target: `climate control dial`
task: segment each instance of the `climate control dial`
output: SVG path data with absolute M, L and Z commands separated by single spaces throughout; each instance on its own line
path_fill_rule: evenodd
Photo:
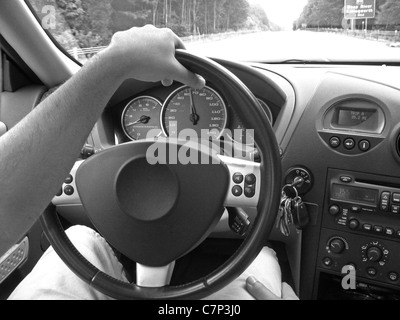
M 338 236 L 333 236 L 335 237 L 330 238 L 327 244 L 326 249 L 328 252 L 329 253 L 340 254 L 344 252 L 345 250 L 349 248 L 347 241 L 343 238 Z
M 381 259 L 383 255 L 383 254 L 382 250 L 378 247 L 374 246 L 367 248 L 366 256 L 368 259 L 368 261 L 375 262 L 379 262 Z
M 389 252 L 380 242 L 376 241 L 371 241 L 373 242 L 368 243 L 361 247 L 362 259 L 363 262 L 372 262 L 377 263 L 381 266 L 385 265 L 386 261 L 388 260 Z

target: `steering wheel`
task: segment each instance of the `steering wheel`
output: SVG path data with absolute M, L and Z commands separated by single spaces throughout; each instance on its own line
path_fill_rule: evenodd
M 82 203 L 93 224 L 109 243 L 137 264 L 137 283 L 125 283 L 102 272 L 86 260 L 75 248 L 66 235 L 55 213 L 55 207 L 51 206 L 42 214 L 41 222 L 47 238 L 60 257 L 77 276 L 101 292 L 116 299 L 196 299 L 203 298 L 223 288 L 241 274 L 257 256 L 273 226 L 280 201 L 281 167 L 277 142 L 267 116 L 249 89 L 232 73 L 210 59 L 197 56 L 183 50 L 177 50 L 176 57 L 184 66 L 211 82 L 235 102 L 233 106 L 247 128 L 254 128 L 256 144 L 260 154 L 261 163 L 219 155 L 213 148 L 203 148 L 198 145 L 171 139 L 157 142 L 141 141 L 115 146 L 93 156 L 81 163 L 76 173 L 76 183 Z M 223 214 L 224 207 L 257 207 L 258 214 L 241 245 L 228 261 L 205 277 L 187 284 L 176 286 L 168 285 L 168 274 L 174 261 L 192 250 L 211 233 Z M 232 180 L 235 173 L 251 179 L 252 192 L 239 194 L 231 192 L 237 184 Z M 197 157 L 202 164 L 183 164 L 173 159 L 174 152 Z M 169 155 L 167 161 L 151 164 L 160 154 L 160 149 L 164 155 Z M 159 280 L 147 282 L 149 278 Z

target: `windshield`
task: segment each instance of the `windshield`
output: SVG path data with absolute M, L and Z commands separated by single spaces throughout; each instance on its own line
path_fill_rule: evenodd
M 110 43 L 111 37 L 115 32 L 151 24 L 160 27 L 168 27 L 183 39 L 187 49 L 195 53 L 211 57 L 246 61 L 300 63 L 327 62 L 364 62 L 381 63 L 400 62 L 400 0 L 29 0 L 43 27 L 76 59 L 83 63 Z

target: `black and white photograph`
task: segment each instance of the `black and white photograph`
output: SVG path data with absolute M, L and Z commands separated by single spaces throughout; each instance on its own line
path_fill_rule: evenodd
M 400 301 L 400 0 L 0 0 L 0 300 L 79 300 L 139 300 L 129 308 L 151 319 L 208 318 L 267 318 L 266 311 L 280 301 L 368 301 Z M 276 312 L 296 311 L 280 306 Z

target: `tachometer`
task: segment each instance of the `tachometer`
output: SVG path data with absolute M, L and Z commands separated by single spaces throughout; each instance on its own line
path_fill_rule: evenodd
M 129 102 L 123 111 L 121 120 L 123 129 L 126 135 L 132 140 L 140 140 L 146 138 L 150 130 L 155 129 L 154 131 L 156 134 L 148 138 L 152 138 L 163 133 L 160 124 L 160 115 L 162 104 L 155 98 L 148 96 L 140 96 Z
M 213 89 L 207 86 L 201 89 L 193 89 L 187 86 L 183 86 L 174 91 L 167 99 L 163 107 L 161 118 L 162 128 L 166 136 L 178 136 L 185 129 L 192 129 L 197 133 L 198 137 L 204 136 L 204 132 L 209 132 L 213 138 L 219 138 L 226 126 L 227 120 L 227 111 L 226 106 L 221 96 Z

